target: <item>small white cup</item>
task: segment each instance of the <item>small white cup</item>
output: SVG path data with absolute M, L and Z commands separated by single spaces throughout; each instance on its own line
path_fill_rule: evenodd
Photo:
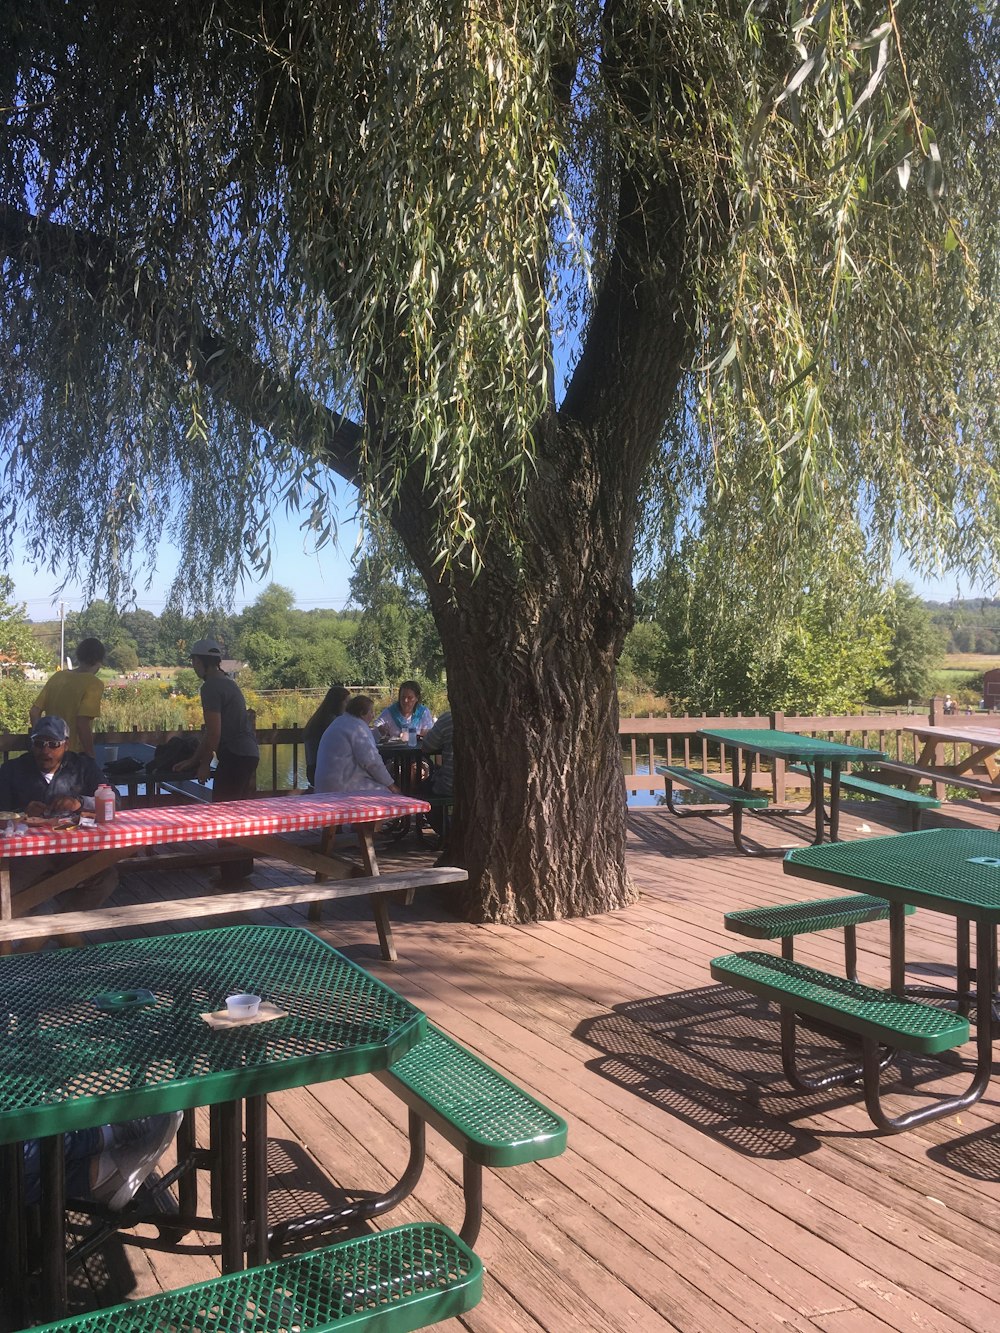
M 261 1003 L 261 997 L 255 994 L 239 993 L 226 997 L 226 1006 L 229 1016 L 235 1018 L 251 1017 L 257 1014 Z

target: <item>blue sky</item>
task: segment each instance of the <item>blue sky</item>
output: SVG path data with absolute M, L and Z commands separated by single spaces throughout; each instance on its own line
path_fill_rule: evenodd
M 232 608 L 239 610 L 252 602 L 269 583 L 278 583 L 293 589 L 297 606 L 305 610 L 317 608 L 342 609 L 349 604 L 349 582 L 351 575 L 351 556 L 356 538 L 356 525 L 348 520 L 340 522 L 339 547 L 328 546 L 317 554 L 307 553 L 305 539 L 299 528 L 299 519 L 274 514 L 275 538 L 272 548 L 272 567 L 267 577 L 237 589 Z M 89 600 L 80 585 L 69 585 L 61 594 L 58 590 L 59 579 L 46 571 L 37 573 L 17 554 L 6 572 L 14 579 L 16 601 L 25 603 L 30 620 L 58 619 L 60 597 L 64 600 L 67 611 L 82 609 Z M 163 555 L 148 591 L 140 587 L 136 605 L 159 615 L 163 610 L 178 558 L 176 550 L 164 542 Z

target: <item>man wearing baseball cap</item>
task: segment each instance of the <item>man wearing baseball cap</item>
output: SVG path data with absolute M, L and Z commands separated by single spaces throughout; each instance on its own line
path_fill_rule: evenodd
M 31 748 L 25 753 L 0 765 L 0 808 L 37 816 L 77 813 L 83 809 L 93 810 L 95 789 L 105 780 L 94 758 L 68 750 L 69 726 L 61 716 L 49 715 L 37 719 L 30 733 Z
M 222 648 L 215 639 L 197 640 L 190 648 L 192 667 L 202 682 L 201 692 L 204 726 L 198 748 L 193 756 L 174 765 L 174 772 L 195 771 L 198 780 L 203 783 L 213 775 L 212 798 L 215 803 L 248 798 L 256 795 L 256 772 L 259 762 L 259 752 L 251 716 L 247 710 L 244 697 L 237 683 L 222 670 Z M 220 887 L 233 886 L 253 872 L 253 857 L 242 860 L 222 863 L 215 883 Z M 211 763 L 214 754 L 217 758 L 217 764 L 212 774 Z
M 68 750 L 69 726 L 61 716 L 49 715 L 37 720 L 30 731 L 30 750 L 0 765 L 0 808 L 33 817 L 73 814 L 94 809 L 94 794 L 105 778 L 93 757 Z M 60 895 L 55 904 L 62 911 L 82 911 L 98 907 L 113 893 L 117 883 L 117 871 L 112 867 Z M 15 895 L 38 880 L 72 864 L 80 858 L 71 854 L 15 858 L 12 865 L 12 889 Z

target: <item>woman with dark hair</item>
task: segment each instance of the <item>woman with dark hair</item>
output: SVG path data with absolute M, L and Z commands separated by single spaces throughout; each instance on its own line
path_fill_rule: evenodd
M 404 730 L 421 735 L 433 726 L 434 718 L 429 708 L 421 703 L 421 689 L 417 681 L 405 679 L 399 686 L 397 701 L 385 708 L 378 718 L 377 726 L 382 739 L 394 739 L 400 737 Z
M 323 734 L 331 722 L 343 712 L 346 703 L 351 696 L 349 690 L 342 685 L 338 684 L 330 687 L 322 702 L 303 727 L 303 737 L 307 782 L 310 787 L 314 786 L 318 747 Z

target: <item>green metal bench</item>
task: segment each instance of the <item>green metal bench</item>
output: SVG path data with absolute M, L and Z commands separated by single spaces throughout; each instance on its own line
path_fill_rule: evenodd
M 780 1010 L 782 1067 L 794 1087 L 813 1091 L 862 1079 L 867 1110 L 874 1124 L 881 1129 L 897 1131 L 957 1110 L 955 1097 L 889 1119 L 880 1106 L 880 1071 L 887 1062 L 885 1048 L 892 1052 L 902 1049 L 921 1054 L 937 1054 L 964 1044 L 970 1038 L 969 1020 L 962 1015 L 812 968 L 788 959 L 755 951 L 714 958 L 710 964 L 712 979 L 776 1003 Z M 799 1016 L 844 1039 L 861 1040 L 862 1064 L 818 1078 L 805 1077 L 797 1070 L 795 1044 L 797 1023 Z M 980 1094 L 970 1090 L 965 1102 L 970 1105 Z
M 678 765 L 657 764 L 655 768 L 656 773 L 664 777 L 666 804 L 671 813 L 683 817 L 712 817 L 722 814 L 731 814 L 733 819 L 733 837 L 737 850 L 746 855 L 784 855 L 784 849 L 750 848 L 742 840 L 742 815 L 744 809 L 762 809 L 768 806 L 769 798 L 726 783 L 707 774 Z M 720 812 L 677 807 L 673 800 L 673 783 L 679 783 L 705 798 L 706 803 L 726 805 L 726 809 Z
M 846 897 L 739 910 L 727 913 L 723 919 L 726 929 L 750 938 L 768 940 L 781 939 L 781 957 L 792 959 L 794 955 L 793 940 L 796 935 L 840 928 L 844 930 L 845 972 L 849 979 L 857 981 L 856 925 L 889 919 L 889 905 L 886 900 L 869 895 L 853 894 Z M 905 909 L 906 915 L 912 915 L 916 908 L 908 905 Z
M 463 1154 L 463 1186 L 466 1210 L 460 1236 L 470 1246 L 474 1244 L 482 1224 L 482 1167 L 506 1167 L 532 1162 L 562 1154 L 567 1143 L 567 1125 L 563 1119 L 440 1030 L 429 1025 L 425 1037 L 390 1068 L 375 1075 L 407 1104 L 410 1153 L 406 1169 L 395 1186 L 383 1195 L 364 1201 L 363 1216 L 377 1216 L 395 1206 L 412 1192 L 423 1171 L 427 1123 L 431 1125 Z M 327 1229 L 338 1222 L 338 1214 L 327 1213 L 278 1225 L 270 1235 L 272 1249 L 297 1236 Z M 356 1218 L 359 1205 L 353 1203 L 348 1211 Z
M 264 1333 L 322 1333 L 326 1330 L 363 1330 L 367 1333 L 405 1333 L 466 1313 L 481 1299 L 483 1266 L 471 1249 L 447 1228 L 436 1224 L 412 1224 L 337 1243 L 319 1250 L 125 1304 L 41 1326 L 36 1333 L 58 1330 L 68 1333 L 234 1333 L 243 1330 Z
M 908 809 L 911 817 L 911 827 L 913 831 L 918 830 L 923 810 L 939 808 L 942 802 L 935 797 L 874 781 L 870 778 L 851 773 L 842 773 L 840 777 L 840 786 L 842 790 L 852 791 L 891 801 Z M 811 777 L 811 773 L 808 767 L 801 765 L 790 765 L 788 771 L 797 775 Z M 830 769 L 823 769 L 824 779 L 830 781 Z

